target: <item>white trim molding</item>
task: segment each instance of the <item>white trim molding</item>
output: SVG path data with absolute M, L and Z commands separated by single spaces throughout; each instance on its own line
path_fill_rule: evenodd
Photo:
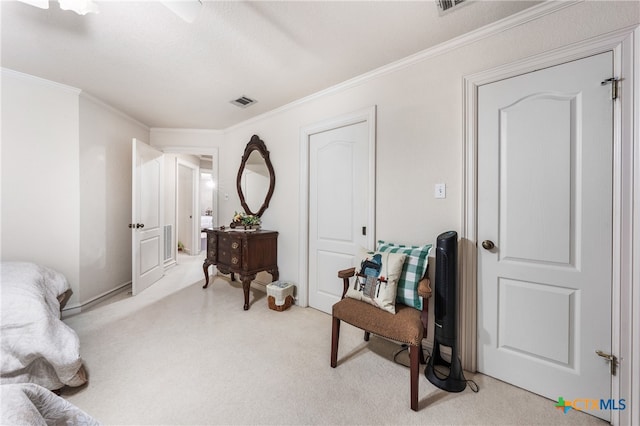
M 194 256 L 200 254 L 200 234 L 199 187 L 200 178 L 199 173 L 200 168 L 199 164 L 195 164 L 180 157 L 175 157 L 175 228 L 175 236 L 174 240 L 177 245 L 180 225 L 179 221 L 180 217 L 180 166 L 184 166 L 191 170 L 192 183 L 191 188 L 191 213 L 190 218 L 192 219 L 191 232 L 191 246 L 184 248 L 186 254 Z M 196 214 L 198 219 L 193 218 Z M 176 262 L 177 260 L 177 252 L 176 254 Z
M 81 89 L 71 86 L 49 80 L 39 77 L 2 67 L 1 70 L 1 74 L 28 81 L 35 82 L 35 83 L 70 92 L 79 96 L 82 91 Z
M 370 206 L 368 220 L 371 225 L 367 243 L 372 248 L 375 244 L 375 186 L 376 154 L 375 150 L 376 144 L 376 105 L 364 109 L 325 120 L 302 128 L 300 135 L 300 163 L 299 192 L 300 196 L 299 213 L 299 247 L 300 253 L 299 264 L 297 305 L 307 308 L 309 299 L 308 267 L 309 245 L 309 142 L 312 135 L 329 130 L 362 122 L 367 122 L 369 138 L 369 202 Z
M 629 261 L 628 267 L 623 268 L 622 281 L 629 293 L 622 294 L 620 298 L 626 302 L 625 315 L 620 319 L 625 326 L 621 333 L 625 340 L 621 347 L 621 355 L 628 356 L 628 362 L 630 366 L 629 383 L 621 383 L 621 391 L 627 392 L 631 405 L 631 411 L 620 417 L 618 424 L 626 424 L 640 425 L 640 409 L 638 405 L 640 400 L 640 121 L 640 45 L 640 27 L 637 27 L 631 37 L 631 42 L 624 44 L 623 58 L 623 65 L 624 73 L 630 77 L 622 94 L 624 96 L 622 109 L 624 113 L 622 138 L 625 143 L 630 149 L 629 155 L 626 160 L 631 168 L 628 172 L 632 175 L 630 188 L 626 188 L 625 199 L 631 204 L 624 207 L 626 213 L 631 215 L 625 218 L 625 223 L 630 225 L 629 234 L 623 234 L 624 240 L 625 261 Z
M 131 293 L 132 282 L 130 281 L 104 292 L 82 303 L 77 303 L 70 306 L 66 306 L 62 309 L 61 314 L 62 319 L 78 314 L 85 310 L 111 298 L 116 295 L 126 291 Z
M 212 173 L 216 186 L 213 192 L 214 201 L 213 212 L 213 216 L 219 221 L 219 204 L 218 195 L 219 173 L 219 147 L 213 147 L 181 146 L 172 145 L 170 146 L 153 146 L 166 154 L 203 155 L 210 155 L 212 158 Z M 175 264 L 177 260 L 177 252 L 173 252 L 173 257 L 171 261 L 165 263 L 165 270 Z M 174 220 L 173 228 L 174 247 L 177 243 L 177 221 Z M 164 129 L 161 131 L 175 132 L 180 132 L 176 129 Z M 173 189 L 177 195 L 177 186 Z M 195 196 L 199 197 L 199 192 L 196 192 Z M 211 131 L 206 131 L 204 132 L 208 133 Z M 197 180 L 199 181 L 199 176 Z
M 640 26 L 632 26 L 516 62 L 464 77 L 464 131 L 462 176 L 463 188 L 460 255 L 461 313 L 461 355 L 464 369 L 476 372 L 477 366 L 477 120 L 477 92 L 479 86 L 503 79 L 608 51 L 614 54 L 614 77 L 621 79 L 619 98 L 614 102 L 613 183 L 613 264 L 612 287 L 612 349 L 619 361 L 618 375 L 612 377 L 611 399 L 626 399 L 627 410 L 612 411 L 611 424 L 640 424 L 640 408 L 631 401 L 640 401 L 640 255 L 640 118 L 638 112 L 640 108 L 640 68 L 637 64 L 640 56 Z
M 82 90 L 79 96 L 101 107 L 122 118 L 148 131 L 150 130 L 149 126 L 139 121 L 133 117 L 122 111 L 116 108 L 102 100 Z
M 181 134 L 203 134 L 218 135 L 220 136 L 225 134 L 225 130 L 207 129 L 181 128 L 168 128 L 152 127 L 148 130 L 155 133 L 174 134 L 180 135 Z
M 391 73 L 455 50 L 467 45 L 503 32 L 507 30 L 538 19 L 581 2 L 584 0 L 568 0 L 566 1 L 547 1 L 531 7 L 495 22 L 489 24 L 406 57 L 375 69 L 330 87 L 282 106 L 228 127 L 223 132 L 228 132 L 274 116 L 291 109 L 323 97 L 346 90 Z

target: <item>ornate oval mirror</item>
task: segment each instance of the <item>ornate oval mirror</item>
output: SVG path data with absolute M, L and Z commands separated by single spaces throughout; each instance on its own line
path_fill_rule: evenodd
M 265 144 L 257 135 L 253 135 L 251 139 L 245 148 L 241 163 L 237 177 L 237 189 L 242 206 L 247 214 L 261 216 L 267 208 L 273 193 L 275 185 L 275 173 L 269 157 L 269 152 L 266 148 Z

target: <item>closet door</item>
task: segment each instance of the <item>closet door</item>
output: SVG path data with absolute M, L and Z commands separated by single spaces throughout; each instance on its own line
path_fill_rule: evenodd
M 611 366 L 598 352 L 611 354 L 611 334 L 613 163 L 613 105 L 610 86 L 600 84 L 613 75 L 613 53 L 601 54 L 478 87 L 478 367 L 481 372 L 552 399 L 569 401 L 581 398 L 608 399 L 611 394 Z M 585 412 L 610 420 L 610 410 L 600 410 L 597 405 L 583 408 Z
M 355 258 L 361 247 L 373 249 L 373 221 L 371 212 L 373 208 L 372 174 L 373 154 L 370 146 L 369 123 L 365 120 L 356 123 L 331 128 L 312 134 L 309 140 L 309 306 L 330 314 L 332 305 L 340 300 L 343 290 L 342 281 L 337 278 L 337 271 L 354 266 Z

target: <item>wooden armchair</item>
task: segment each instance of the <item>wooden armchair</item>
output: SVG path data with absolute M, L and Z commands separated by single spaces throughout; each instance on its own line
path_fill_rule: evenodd
M 396 311 L 395 315 L 362 301 L 344 297 L 350 284 L 348 279 L 355 275 L 355 268 L 339 271 L 338 277 L 343 279 L 344 287 L 341 301 L 334 304 L 332 310 L 332 328 L 331 367 L 335 368 L 337 364 L 337 358 L 340 327 L 340 322 L 344 321 L 364 331 L 364 340 L 368 341 L 371 333 L 395 341 L 409 345 L 410 367 L 410 390 L 411 410 L 418 411 L 418 391 L 419 363 L 425 364 L 425 360 L 422 348 L 422 339 L 427 336 L 428 300 L 432 293 L 427 272 L 420 282 L 418 292 L 423 299 L 422 311 L 396 302 Z

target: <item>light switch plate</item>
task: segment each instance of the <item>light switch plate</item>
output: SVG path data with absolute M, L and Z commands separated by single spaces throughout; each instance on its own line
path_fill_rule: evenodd
M 435 183 L 435 188 L 434 197 L 438 199 L 442 199 L 446 198 L 446 185 L 443 183 L 437 183 L 436 185 Z

